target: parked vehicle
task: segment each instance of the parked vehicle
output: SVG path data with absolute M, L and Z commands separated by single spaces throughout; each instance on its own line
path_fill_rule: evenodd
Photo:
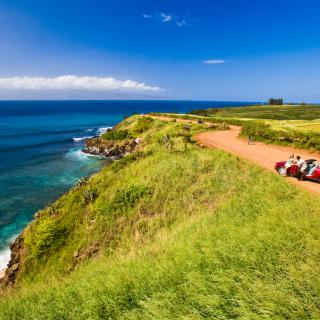
M 299 178 L 301 177 L 301 174 L 299 168 L 297 164 L 293 164 L 292 166 L 288 168 L 287 173 L 288 176 Z M 306 179 L 318 182 L 320 182 L 320 167 L 317 167 L 312 174 L 313 175 L 307 175 L 303 176 L 303 179 Z M 285 176 L 286 174 L 286 169 L 285 167 L 286 161 L 281 161 L 276 163 L 274 167 L 281 176 Z M 307 161 L 306 159 L 307 167 L 308 165 L 307 170 L 314 160 L 315 161 L 317 160 L 315 159 L 308 159 Z

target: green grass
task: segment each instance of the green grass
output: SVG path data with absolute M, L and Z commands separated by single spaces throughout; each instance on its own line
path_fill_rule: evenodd
M 320 120 L 282 120 L 284 121 L 270 120 L 272 121 L 267 120 L 266 123 L 271 125 L 272 128 L 276 130 L 286 130 L 286 131 L 290 130 L 294 130 L 304 132 L 315 132 L 319 133 L 320 131 Z
M 320 119 L 320 105 L 294 105 L 272 106 L 264 105 L 262 106 L 234 107 L 230 108 L 213 108 L 198 110 L 191 111 L 192 114 L 197 114 L 205 116 L 212 116 L 226 118 L 241 118 L 262 119 L 285 120 L 311 120 Z
M 124 140 L 128 138 L 130 138 L 130 134 L 129 134 L 128 130 L 110 130 L 108 131 L 102 135 L 102 138 L 106 140 Z
M 52 209 L 48 208 L 40 213 L 41 218 L 28 227 L 24 236 L 32 242 L 44 228 L 40 226 L 49 218 L 56 222 L 53 226 L 64 226 L 64 241 L 52 246 L 50 241 L 41 256 L 29 256 L 29 246 L 25 247 L 24 267 L 16 288 L 6 291 L 0 301 L 0 319 L 300 319 L 320 319 L 320 212 L 316 197 L 293 186 L 285 180 L 243 160 L 221 151 L 202 149 L 184 140 L 184 124 L 154 120 L 142 134 L 143 141 L 140 153 L 108 167 L 60 199 Z M 73 251 L 83 252 L 93 244 L 99 247 L 98 254 L 74 266 Z M 136 127 L 138 117 L 126 119 L 118 128 L 132 130 Z M 169 135 L 173 141 L 172 149 L 168 150 L 161 142 L 164 135 Z M 88 202 L 82 202 L 84 191 L 90 189 L 97 195 Z M 205 130 L 204 126 L 192 124 L 191 134 Z
M 320 105 L 294 105 L 272 106 L 266 105 L 262 106 L 235 107 L 231 108 L 216 108 L 193 110 L 187 115 L 180 116 L 185 119 L 202 119 L 207 122 L 218 123 L 225 122 L 229 124 L 238 125 L 242 126 L 241 134 L 246 137 L 251 136 L 256 140 L 281 145 L 289 145 L 315 152 L 319 152 L 320 148 Z M 166 114 L 170 117 L 178 117 L 174 114 Z

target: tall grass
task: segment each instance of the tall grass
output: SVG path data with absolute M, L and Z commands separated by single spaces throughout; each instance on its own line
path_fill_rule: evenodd
M 260 121 L 253 121 L 249 122 L 243 123 L 241 133 L 244 136 L 250 136 L 255 138 L 256 140 L 279 144 L 292 145 L 296 147 L 310 150 L 315 151 L 320 151 L 320 133 L 311 131 L 299 131 L 291 129 L 290 130 L 278 129 L 274 128 L 270 125 Z
M 198 110 L 191 111 L 191 115 L 192 114 L 203 116 L 210 116 L 226 118 L 241 118 L 262 119 L 285 120 L 309 120 L 320 119 L 320 105 L 308 105 L 302 104 L 300 105 L 290 105 L 274 106 L 266 105 L 241 107 L 217 108 L 202 109 Z
M 54 216 L 64 222 L 69 235 L 64 244 L 52 251 L 48 250 L 42 260 L 26 261 L 27 268 L 21 276 L 18 288 L 7 291 L 0 301 L 0 319 L 7 319 L 316 319 L 320 318 L 320 281 L 318 275 L 320 271 L 320 211 L 314 196 L 289 184 L 283 179 L 222 151 L 201 149 L 190 143 L 185 147 L 178 135 L 183 132 L 183 125 L 176 123 L 155 121 L 143 134 L 145 143 L 141 151 L 148 154 L 126 162 L 119 166 L 110 166 L 95 176 L 85 185 L 72 191 L 57 203 Z M 74 248 L 86 247 L 94 242 L 99 245 L 100 250 L 97 256 L 85 260 L 70 270 Z M 84 205 L 78 203 L 84 188 L 94 188 L 98 196 L 94 201 Z M 171 136 L 174 142 L 173 149 L 169 151 L 159 142 L 164 134 Z M 25 232 L 31 236 L 37 232 L 36 222 Z M 135 120 L 130 119 L 124 126 L 129 130 L 135 126 Z M 42 216 L 47 217 L 47 211 L 43 211 Z

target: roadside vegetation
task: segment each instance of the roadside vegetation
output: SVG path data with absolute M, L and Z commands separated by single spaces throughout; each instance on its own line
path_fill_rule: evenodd
M 261 106 L 255 106 L 214 109 L 215 108 L 195 110 L 188 114 L 182 115 L 180 118 L 219 124 L 224 123 L 231 125 L 237 125 L 242 127 L 241 135 L 244 137 L 251 137 L 257 141 L 282 145 L 290 145 L 307 150 L 320 152 L 320 105 L 290 105 L 272 106 L 265 105 Z M 179 117 L 175 114 L 164 114 L 170 117 Z
M 305 130 L 301 130 L 276 126 L 271 123 L 264 122 L 260 121 L 246 121 L 242 125 L 241 135 L 247 137 L 251 137 L 258 141 L 262 141 L 268 143 L 272 143 L 284 145 L 291 145 L 300 148 L 313 151 L 320 151 L 320 131 L 318 132 Z
M 243 160 L 222 151 L 203 149 L 193 143 L 193 134 L 209 129 L 206 124 L 187 124 L 134 116 L 123 121 L 115 130 L 125 130 L 133 137 L 143 138 L 139 151 L 114 163 L 88 179 L 83 179 L 68 193 L 53 204 L 38 213 L 38 217 L 24 232 L 23 259 L 15 288 L 4 290 L 0 302 L 0 319 L 298 319 L 320 319 L 320 210 L 314 196 L 291 185 L 283 179 Z

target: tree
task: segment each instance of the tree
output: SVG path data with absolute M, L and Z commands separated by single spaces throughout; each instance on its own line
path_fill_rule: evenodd
M 283 99 L 281 98 L 270 98 L 268 101 L 268 105 L 283 105 Z

